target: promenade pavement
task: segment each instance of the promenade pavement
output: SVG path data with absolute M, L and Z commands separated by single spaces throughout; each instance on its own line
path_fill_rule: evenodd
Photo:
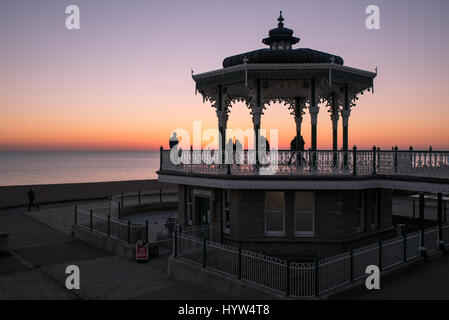
M 57 220 L 58 230 L 36 220 L 25 214 L 26 207 L 0 210 L 0 230 L 10 232 L 10 246 L 12 255 L 0 258 L 0 299 L 219 299 L 234 298 L 215 291 L 193 287 L 181 282 L 169 278 L 166 273 L 167 257 L 161 257 L 153 260 L 146 264 L 139 264 L 121 257 L 117 257 L 72 238 L 64 231 L 66 223 L 61 222 L 65 219 Z M 65 269 L 69 264 L 77 265 L 80 269 L 80 290 L 66 290 L 65 285 L 66 276 Z M 73 203 L 65 203 L 42 206 L 41 211 L 47 210 L 65 212 L 69 216 L 73 217 Z M 59 209 L 58 207 L 68 206 L 72 209 Z M 37 215 L 40 211 L 35 211 L 32 215 Z

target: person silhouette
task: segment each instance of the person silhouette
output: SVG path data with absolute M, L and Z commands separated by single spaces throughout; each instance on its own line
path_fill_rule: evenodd
M 170 150 L 177 145 L 179 141 L 178 140 L 176 131 L 175 133 L 174 131 L 172 137 L 170 137 L 169 142 L 169 144 Z
M 230 138 L 229 138 L 226 144 L 225 149 L 225 164 L 230 164 L 233 162 L 234 144 L 232 139 Z
M 38 205 L 34 203 L 35 197 L 35 193 L 33 189 L 34 188 L 30 188 L 30 190 L 28 192 L 28 197 L 29 201 L 28 212 L 30 212 L 33 206 L 34 207 L 38 209 L 39 209 L 39 205 Z
M 293 151 L 304 151 L 305 143 L 304 138 L 303 140 L 302 134 L 300 137 L 299 150 L 296 150 L 296 143 L 297 137 L 295 136 L 291 142 L 290 145 L 290 150 Z

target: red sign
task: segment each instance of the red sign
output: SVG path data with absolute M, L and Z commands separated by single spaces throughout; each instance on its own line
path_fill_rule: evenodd
M 149 257 L 148 256 L 148 244 L 136 244 L 136 261 L 147 261 Z

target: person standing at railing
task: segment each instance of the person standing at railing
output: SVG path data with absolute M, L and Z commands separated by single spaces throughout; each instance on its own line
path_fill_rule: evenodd
M 291 142 L 290 145 L 290 149 L 291 151 L 302 152 L 305 150 L 305 142 L 301 134 L 299 144 L 299 150 L 297 147 L 297 137 L 295 136 Z M 305 159 L 302 155 L 302 158 L 298 153 L 296 160 L 297 164 L 300 166 L 303 164 L 301 163 L 305 163 Z M 291 166 L 294 157 L 292 156 L 289 163 Z
M 179 142 L 177 137 L 177 133 L 175 132 L 174 131 L 172 137 L 170 137 L 169 142 L 169 144 L 170 150 L 177 145 L 178 145 L 178 141 Z
M 297 137 L 295 136 L 291 142 L 290 145 L 290 150 L 292 151 L 304 151 L 305 143 L 304 139 L 303 139 L 302 135 L 300 136 L 299 149 L 297 150 L 296 143 Z
M 242 160 L 243 154 L 242 155 L 243 150 L 243 146 L 238 139 L 236 139 L 234 145 L 235 163 L 240 164 L 241 164 L 243 159 Z
M 233 153 L 235 150 L 235 144 L 234 144 L 232 139 L 230 138 L 229 138 L 226 144 L 225 149 L 225 164 L 229 164 L 233 163 L 234 159 L 233 158 Z

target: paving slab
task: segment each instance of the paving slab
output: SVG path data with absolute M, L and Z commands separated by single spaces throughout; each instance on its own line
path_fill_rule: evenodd
M 53 299 L 64 300 L 77 298 L 73 294 L 69 292 L 56 282 L 41 272 L 34 270 L 19 272 L 0 276 L 0 300 L 42 300 Z
M 220 293 L 195 287 L 170 279 L 164 271 L 161 271 L 159 267 L 153 268 L 151 264 L 141 264 L 116 256 L 108 256 L 99 258 L 74 262 L 80 269 L 80 290 L 77 290 L 76 294 L 84 299 L 218 299 L 231 298 Z M 66 265 L 63 264 L 47 266 L 43 270 L 50 275 L 60 283 L 64 284 L 67 275 L 64 273 Z

